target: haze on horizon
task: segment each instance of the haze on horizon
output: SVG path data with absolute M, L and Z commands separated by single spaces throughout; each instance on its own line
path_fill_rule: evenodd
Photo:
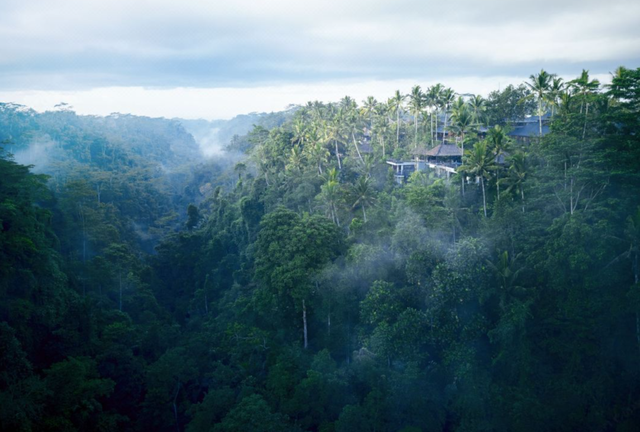
M 141 115 L 192 118 L 224 118 L 255 111 L 275 111 L 311 100 L 332 101 L 348 94 L 359 101 L 369 94 L 384 100 L 397 88 L 406 93 L 414 83 L 425 87 L 440 81 L 461 93 L 471 92 L 485 94 L 504 85 L 519 83 L 542 68 L 571 79 L 584 68 L 603 81 L 617 66 L 640 67 L 640 2 L 628 0 L 598 1 L 518 1 L 496 0 L 480 3 L 470 0 L 442 2 L 412 0 L 388 1 L 306 1 L 280 0 L 272 2 L 241 0 L 232 2 L 176 1 L 162 0 L 151 1 L 4 0 L 0 7 L 0 101 L 21 103 L 43 111 L 64 100 L 82 114 L 132 113 Z

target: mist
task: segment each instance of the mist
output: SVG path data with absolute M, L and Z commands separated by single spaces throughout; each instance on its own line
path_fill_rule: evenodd
M 22 148 L 14 153 L 14 160 L 18 163 L 25 165 L 33 165 L 33 171 L 37 173 L 47 172 L 50 167 L 54 154 L 57 143 L 48 136 L 44 136 L 35 139 L 28 144 L 26 148 Z

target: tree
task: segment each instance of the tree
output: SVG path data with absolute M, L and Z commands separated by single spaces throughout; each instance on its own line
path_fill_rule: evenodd
M 341 200 L 341 194 L 342 196 L 340 185 L 337 177 L 337 173 L 334 168 L 328 172 L 327 181 L 321 187 L 320 199 L 324 204 L 333 222 L 338 226 L 340 226 L 340 222 L 338 210 L 338 206 Z
M 104 255 L 110 264 L 118 283 L 118 310 L 123 311 L 123 295 L 129 283 L 129 278 L 128 278 L 130 271 L 135 264 L 135 258 L 132 254 L 128 246 L 124 244 L 113 243 L 104 251 Z
M 473 115 L 474 123 L 478 124 L 482 124 L 485 116 L 486 108 L 486 100 L 480 95 L 474 95 L 469 101 L 469 106 L 471 111 Z
M 519 191 L 520 193 L 522 208 L 522 212 L 525 213 L 525 204 L 524 183 L 528 176 L 527 157 L 523 151 L 517 151 L 507 159 L 508 165 L 508 177 L 504 180 L 508 183 L 507 194 L 515 190 Z
M 509 137 L 501 127 L 502 126 L 496 125 L 491 129 L 489 131 L 489 138 L 491 145 L 493 154 L 495 155 L 496 165 L 495 163 L 496 175 L 496 186 L 497 192 L 496 199 L 500 200 L 500 173 L 501 167 L 499 162 L 500 156 L 505 157 L 505 152 L 509 149 L 510 143 Z
M 425 107 L 426 98 L 419 85 L 415 85 L 412 89 L 409 95 L 409 106 L 413 115 L 414 119 L 414 146 L 417 150 L 418 140 L 418 119 L 421 113 Z
M 481 141 L 476 143 L 470 152 L 466 162 L 459 168 L 462 173 L 467 173 L 472 175 L 479 179 L 482 188 L 483 202 L 484 216 L 487 217 L 486 201 L 486 197 L 484 184 L 484 180 L 489 178 L 491 171 L 495 170 L 494 155 L 489 150 L 486 141 Z
M 194 205 L 190 203 L 187 209 L 187 213 L 188 219 L 186 223 L 187 229 L 190 231 L 197 226 L 199 222 L 201 217 L 200 216 L 198 208 Z
M 599 89 L 600 83 L 597 79 L 591 80 L 589 78 L 589 72 L 583 69 L 580 77 L 569 82 L 569 85 L 574 87 L 580 97 L 581 101 L 580 113 L 582 113 L 584 107 L 584 124 L 582 134 L 582 139 L 585 139 L 590 100 L 593 94 Z
M 532 95 L 536 97 L 538 104 L 539 133 L 540 138 L 542 135 L 542 126 L 543 104 L 547 97 L 552 80 L 555 76 L 555 74 L 549 74 L 545 71 L 541 69 L 540 73 L 530 76 L 530 81 L 524 84 L 533 92 Z
M 273 413 L 271 409 L 264 399 L 264 398 L 257 394 L 244 397 L 237 406 L 232 409 L 224 418 L 221 423 L 215 425 L 212 432 L 234 432 L 238 431 L 255 432 L 278 432 L 287 430 L 287 425 L 284 418 L 280 414 Z
M 307 313 L 307 304 L 313 287 L 312 278 L 314 273 L 336 256 L 341 248 L 341 240 L 336 226 L 326 219 L 318 215 L 301 217 L 295 213 L 281 207 L 265 216 L 261 223 L 261 228 L 256 245 L 256 275 L 263 285 L 263 291 L 259 294 L 267 297 L 267 302 L 274 303 L 285 319 L 290 318 L 297 311 L 301 311 L 303 327 L 304 347 L 308 348 Z
M 445 142 L 447 123 L 447 118 L 449 111 L 451 105 L 455 99 L 455 93 L 452 88 L 448 88 L 443 90 L 440 96 L 440 105 L 444 113 L 443 135 L 443 139 L 442 143 L 444 144 Z
M 396 150 L 399 146 L 400 126 L 400 114 L 403 107 L 403 103 L 406 98 L 406 95 L 401 94 L 400 90 L 396 90 L 394 96 L 389 100 L 389 104 L 391 108 L 392 112 L 396 113 Z
M 367 223 L 366 208 L 368 206 L 373 206 L 376 201 L 370 181 L 370 177 L 361 175 L 353 186 L 351 192 L 353 205 L 352 206 L 352 210 L 359 206 L 362 208 L 364 222 Z
M 437 134 L 438 118 L 438 111 L 443 90 L 444 90 L 444 86 L 439 83 L 435 85 L 428 88 L 426 95 L 427 103 L 430 107 L 430 115 L 431 119 L 430 123 L 431 137 L 431 145 L 434 146 Z M 433 121 L 435 112 L 435 122 Z
M 369 118 L 369 130 L 371 134 L 373 130 L 373 121 L 376 111 L 378 104 L 377 100 L 373 96 L 369 96 L 363 101 L 363 105 L 361 110 L 362 114 Z

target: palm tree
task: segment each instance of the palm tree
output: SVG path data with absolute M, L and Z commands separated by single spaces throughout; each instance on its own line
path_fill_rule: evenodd
M 321 138 L 325 145 L 329 145 L 333 143 L 339 170 L 342 170 L 340 155 L 339 151 L 338 142 L 339 125 L 337 123 L 335 119 L 334 120 L 322 121 L 320 129 L 321 131 Z
M 419 85 L 413 87 L 409 96 L 409 106 L 413 115 L 414 119 L 414 126 L 415 130 L 414 141 L 414 146 L 417 150 L 418 126 L 418 117 L 425 107 L 426 98 Z
M 530 82 L 525 83 L 528 88 L 532 91 L 532 96 L 535 96 L 538 102 L 539 131 L 539 136 L 542 137 L 542 123 L 541 119 L 543 112 L 543 101 L 546 100 L 548 91 L 549 91 L 552 79 L 555 77 L 555 74 L 549 74 L 542 69 L 539 74 L 531 75 L 530 78 Z
M 395 94 L 390 100 L 393 112 L 395 112 L 396 116 L 396 150 L 399 145 L 399 137 L 400 117 L 400 113 L 402 109 L 403 102 L 407 96 L 401 94 L 399 90 L 396 90 Z
M 464 143 L 464 138 L 466 133 L 472 130 L 476 125 L 475 119 L 473 114 L 468 105 L 463 103 L 462 105 L 458 105 L 452 110 L 451 121 L 451 127 L 453 131 L 457 134 L 461 135 L 462 140 Z
M 484 117 L 484 113 L 486 110 L 486 101 L 482 96 L 478 95 L 474 95 L 469 102 L 469 106 L 474 118 L 474 122 L 477 124 L 481 124 Z
M 303 163 L 304 158 L 303 153 L 299 145 L 295 144 L 291 149 L 291 152 L 286 165 L 285 168 L 286 171 L 297 173 L 300 173 Z
M 441 96 L 444 89 L 443 85 L 438 83 L 428 89 L 427 96 L 428 104 L 431 108 L 432 120 L 434 117 L 436 122 L 431 121 L 431 143 L 432 147 L 434 146 L 435 136 L 437 135 L 438 109 L 440 105 Z M 433 115 L 435 111 L 435 117 Z
M 487 217 L 486 198 L 484 183 L 484 179 L 490 177 L 490 173 L 495 170 L 494 156 L 489 150 L 486 141 L 479 141 L 474 146 L 469 153 L 466 163 L 462 165 L 459 169 L 462 173 L 468 173 L 480 179 L 481 189 L 482 187 L 484 216 Z
M 560 102 L 560 97 L 563 92 L 565 85 L 562 78 L 558 77 L 554 77 L 552 80 L 547 97 L 547 101 L 551 107 L 551 115 L 553 116 L 555 113 L 555 109 L 559 106 Z
M 328 213 L 331 217 L 332 221 L 338 226 L 340 226 L 339 215 L 338 217 L 337 208 L 340 198 L 341 193 L 340 189 L 340 185 L 337 178 L 337 171 L 334 169 L 329 170 L 325 184 L 321 186 L 321 190 L 320 197 L 326 207 Z
M 388 136 L 390 129 L 390 125 L 388 117 L 388 108 L 386 104 L 379 104 L 376 113 L 374 127 L 376 131 L 376 135 L 380 141 L 382 149 L 382 155 L 384 159 L 386 156 L 385 138 Z
M 349 106 L 347 105 L 340 108 L 339 112 L 338 117 L 341 121 L 341 129 L 346 137 L 351 137 L 357 155 L 360 161 L 363 162 L 363 159 L 359 150 L 357 141 L 355 135 L 359 130 L 359 120 L 357 111 L 354 105 Z
M 323 175 L 322 165 L 325 164 L 329 156 L 329 152 L 324 146 L 316 128 L 311 128 L 308 132 L 306 139 L 308 143 L 305 147 L 306 156 L 308 160 L 317 166 L 319 175 Z
M 519 151 L 512 155 L 509 159 L 508 177 L 504 180 L 510 184 L 506 190 L 508 194 L 514 190 L 519 190 L 521 198 L 522 208 L 522 212 L 525 213 L 525 206 L 524 183 L 528 175 L 526 160 L 526 153 Z
M 589 78 L 589 72 L 583 69 L 581 75 L 576 79 L 572 80 L 569 84 L 573 86 L 577 90 L 577 94 L 581 96 L 581 104 L 580 113 L 582 113 L 585 107 L 585 117 L 582 138 L 584 140 L 586 132 L 587 120 L 589 108 L 589 98 L 594 92 L 598 90 L 600 83 L 597 79 L 591 80 Z
M 443 138 L 442 143 L 445 144 L 446 131 L 447 123 L 447 117 L 450 106 L 454 102 L 455 98 L 455 93 L 452 88 L 448 88 L 442 91 L 441 98 L 441 106 L 444 112 L 445 118 L 444 116 L 443 134 Z
M 509 138 L 501 126 L 496 125 L 491 129 L 489 131 L 489 138 L 492 148 L 494 154 L 497 160 L 509 147 Z M 499 174 L 501 168 L 499 164 L 496 164 L 496 177 L 497 199 L 500 200 L 500 187 Z
M 293 135 L 292 140 L 291 138 L 292 143 L 297 143 L 304 147 L 304 140 L 307 133 L 308 126 L 302 117 L 297 117 L 292 124 L 292 129 Z
M 362 115 L 368 116 L 369 120 L 369 130 L 371 134 L 373 130 L 373 120 L 376 110 L 378 103 L 376 99 L 372 96 L 368 96 L 366 100 L 363 101 L 363 105 L 361 109 Z
M 464 162 L 463 158 L 464 158 L 466 133 L 472 130 L 475 126 L 474 119 L 472 114 L 467 106 L 463 104 L 463 105 L 452 113 L 452 128 L 455 133 L 461 135 L 461 150 L 462 148 L 461 162 Z M 461 179 L 461 191 L 464 196 L 465 182 L 464 174 Z
M 352 210 L 360 206 L 362 209 L 364 222 L 367 223 L 366 206 L 372 207 L 375 204 L 376 200 L 373 189 L 370 182 L 370 177 L 364 176 L 364 175 L 359 177 L 355 184 L 353 185 L 351 193 L 353 200 Z

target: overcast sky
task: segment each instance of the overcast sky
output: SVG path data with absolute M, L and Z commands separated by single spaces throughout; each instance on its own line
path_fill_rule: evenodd
M 542 68 L 572 78 L 584 68 L 603 79 L 618 66 L 640 67 L 640 0 L 541 0 L 535 1 L 503 0 L 386 0 L 264 0 L 0 0 L 0 101 L 22 103 L 43 111 L 62 101 L 70 103 L 79 113 L 106 114 L 116 111 L 155 116 L 198 118 L 227 118 L 243 112 L 281 110 L 291 103 L 303 103 L 309 100 L 336 100 L 347 93 L 359 100 L 370 94 L 385 100 L 397 88 L 407 93 L 414 83 L 425 87 L 439 81 L 459 92 L 483 93 L 521 81 Z

